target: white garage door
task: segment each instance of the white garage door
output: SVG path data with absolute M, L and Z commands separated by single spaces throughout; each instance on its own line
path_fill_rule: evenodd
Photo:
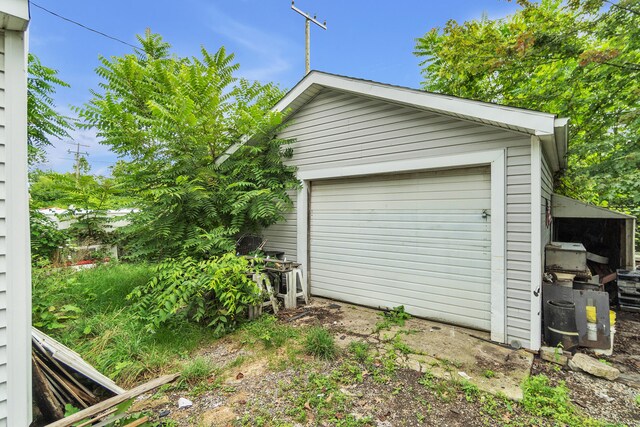
M 312 294 L 375 307 L 392 307 L 404 305 L 406 311 L 414 315 L 490 331 L 490 172 L 489 167 L 321 181 L 313 181 L 310 204 L 310 285 Z

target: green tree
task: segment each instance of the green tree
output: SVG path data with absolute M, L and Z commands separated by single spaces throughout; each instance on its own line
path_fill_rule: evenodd
M 61 219 L 72 219 L 68 234 L 76 239 L 79 244 L 103 243 L 110 238 L 110 234 L 106 226 L 108 222 L 107 210 L 128 207 L 132 202 L 131 198 L 126 196 L 120 184 L 113 178 L 92 175 L 85 173 L 77 177 L 75 173 L 64 173 L 36 171 L 31 174 L 30 190 L 32 211 L 32 217 L 38 219 L 37 209 L 54 207 L 68 209 L 67 213 L 61 215 Z
M 521 8 L 513 15 L 503 19 L 484 18 L 461 23 L 449 21 L 443 29 L 433 29 L 417 39 L 415 53 L 422 60 L 423 86 L 425 90 L 553 113 L 571 119 L 568 170 L 558 177 L 559 190 L 567 195 L 634 214 L 640 215 L 640 118 L 639 110 L 640 88 L 640 9 L 637 0 L 571 0 L 566 3 L 555 0 L 543 0 L 538 3 L 520 0 Z
M 95 92 L 93 99 L 78 111 L 86 126 L 96 128 L 101 141 L 123 158 L 112 172 L 136 199 L 139 210 L 127 232 L 131 256 L 158 258 L 188 255 L 208 257 L 233 249 L 236 236 L 244 232 L 256 232 L 282 218 L 282 213 L 292 205 L 286 191 L 297 186 L 294 169 L 283 165 L 282 158 L 292 155 L 286 141 L 274 138 L 282 116 L 269 110 L 283 94 L 276 86 L 234 78 L 239 67 L 223 47 L 213 54 L 202 48 L 200 57 L 181 58 L 170 54 L 170 46 L 159 35 L 148 33 L 138 38 L 141 46 L 135 53 L 119 57 L 102 58 L 96 73 L 103 79 L 100 93 Z M 227 150 L 242 141 L 246 134 L 252 138 L 242 145 L 224 162 L 216 162 Z
M 60 79 L 56 70 L 44 66 L 34 54 L 28 54 L 28 90 L 27 95 L 28 123 L 27 128 L 28 134 L 29 164 L 44 160 L 44 147 L 51 145 L 50 138 L 70 138 L 69 132 L 73 127 L 71 119 L 62 115 L 55 110 L 56 106 L 53 97 L 56 91 L 56 87 L 70 87 L 67 83 Z

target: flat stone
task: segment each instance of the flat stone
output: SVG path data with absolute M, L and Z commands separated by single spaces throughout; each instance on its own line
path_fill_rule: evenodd
M 613 367 L 605 364 L 583 353 L 576 353 L 568 363 L 568 366 L 575 371 L 583 371 L 595 376 L 607 379 L 612 381 L 617 379 L 620 375 L 620 371 Z
M 568 357 L 563 354 L 563 351 L 558 349 L 554 347 L 546 347 L 544 346 L 540 348 L 539 355 L 543 360 L 558 364 L 562 366 L 566 366 L 568 362 Z

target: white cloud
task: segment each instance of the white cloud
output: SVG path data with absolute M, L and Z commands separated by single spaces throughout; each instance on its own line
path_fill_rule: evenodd
M 292 49 L 290 41 L 274 33 L 267 32 L 255 27 L 249 26 L 229 16 L 214 6 L 209 5 L 208 9 L 211 20 L 210 28 L 214 32 L 221 35 L 247 50 L 255 60 L 249 67 L 240 69 L 239 75 L 248 79 L 257 80 L 265 82 L 277 80 L 277 77 L 291 68 L 291 61 L 288 54 Z M 254 65 L 256 62 L 263 65 Z

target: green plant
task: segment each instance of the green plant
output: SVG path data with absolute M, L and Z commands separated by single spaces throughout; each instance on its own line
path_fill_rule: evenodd
M 284 345 L 289 339 L 296 338 L 299 334 L 297 330 L 290 326 L 279 322 L 274 315 L 264 314 L 259 318 L 246 323 L 242 328 L 244 333 L 242 339 L 243 343 L 248 343 L 253 344 L 258 341 L 262 342 L 266 349 L 273 347 L 278 348 Z
M 609 361 L 603 358 L 598 359 L 599 362 L 608 366 L 612 366 L 612 363 Z
M 495 372 L 491 370 L 486 370 L 483 372 L 483 376 L 488 379 L 495 377 Z
M 467 380 L 462 380 L 460 387 L 465 396 L 465 399 L 469 402 L 475 402 L 480 394 L 480 391 L 476 385 Z
M 306 353 L 322 359 L 329 360 L 334 359 L 337 355 L 337 350 L 334 338 L 329 331 L 322 327 L 313 327 L 308 330 L 304 343 L 304 346 Z
M 190 386 L 193 386 L 198 383 L 207 379 L 214 371 L 214 367 L 211 361 L 203 357 L 197 357 L 184 365 L 181 371 L 180 380 L 181 384 L 186 384 Z
M 387 329 L 392 326 L 404 326 L 406 320 L 412 318 L 409 314 L 405 312 L 404 306 L 398 306 L 388 311 L 382 312 L 378 314 L 383 317 L 382 321 L 377 323 L 375 328 L 376 332 L 381 331 L 379 330 Z
M 160 327 L 154 335 L 147 332 L 144 324 L 134 313 L 131 300 L 125 298 L 134 288 L 145 284 L 153 274 L 151 265 L 143 264 L 108 263 L 92 269 L 76 272 L 46 268 L 32 270 L 34 323 L 39 321 L 39 307 L 62 307 L 68 304 L 81 305 L 82 311 L 73 315 L 77 318 L 63 320 L 65 327 L 47 330 L 48 334 L 80 354 L 86 360 L 102 373 L 116 380 L 125 388 L 137 383 L 140 376 L 150 377 L 157 376 L 168 370 L 176 371 L 181 368 L 178 361 L 199 345 L 212 340 L 211 329 L 189 322 L 179 322 Z
M 44 159 L 44 149 L 51 144 L 50 138 L 70 138 L 68 131 L 74 127 L 71 119 L 62 115 L 57 111 L 53 97 L 56 91 L 56 86 L 63 87 L 70 87 L 67 83 L 58 78 L 58 71 L 44 66 L 36 56 L 29 52 L 28 59 L 27 112 L 27 128 L 29 163 L 33 164 Z
M 357 341 L 352 341 L 348 347 L 348 351 L 360 362 L 364 362 L 369 356 L 370 347 L 369 343 L 365 342 Z
M 31 256 L 35 261 L 43 260 L 47 263 L 52 261 L 55 253 L 61 247 L 66 244 L 69 237 L 67 232 L 58 229 L 55 223 L 37 210 L 31 208 L 30 215 Z
M 640 394 L 637 394 L 635 397 L 634 401 L 636 405 L 636 406 L 640 407 Z
M 271 109 L 284 93 L 276 86 L 237 78 L 239 66 L 223 46 L 214 53 L 202 48 L 198 56 L 178 57 L 160 35 L 148 32 L 137 37 L 141 47 L 131 54 L 102 58 L 96 72 L 102 79 L 99 91 L 94 91 L 92 99 L 77 111 L 85 127 L 95 128 L 102 143 L 129 161 L 117 164 L 112 173 L 135 198 L 135 205 L 141 209 L 131 216 L 131 225 L 123 229 L 129 257 L 133 259 L 162 259 L 188 256 L 204 259 L 235 250 L 235 241 L 239 234 L 258 231 L 284 218 L 283 214 L 293 206 L 287 191 L 299 187 L 294 168 L 282 162 L 292 156 L 291 141 L 277 138 L 282 122 L 282 114 Z
M 157 265 L 153 268 L 154 275 L 148 283 L 134 289 L 126 298 L 135 301 L 135 312 L 145 321 L 148 331 L 155 331 L 160 326 L 170 321 L 182 321 L 187 320 L 201 323 L 214 328 L 214 334 L 219 335 L 233 328 L 250 305 L 258 303 L 262 297 L 260 289 L 247 273 L 251 270 L 247 260 L 231 253 L 206 261 L 198 261 L 190 257 L 179 260 L 172 259 Z
M 535 416 L 549 418 L 569 426 L 597 426 L 601 424 L 595 420 L 582 416 L 571 403 L 568 389 L 563 381 L 558 382 L 556 386 L 551 385 L 549 378 L 544 375 L 537 375 L 526 378 L 522 385 L 523 395 L 522 405 L 527 412 Z

